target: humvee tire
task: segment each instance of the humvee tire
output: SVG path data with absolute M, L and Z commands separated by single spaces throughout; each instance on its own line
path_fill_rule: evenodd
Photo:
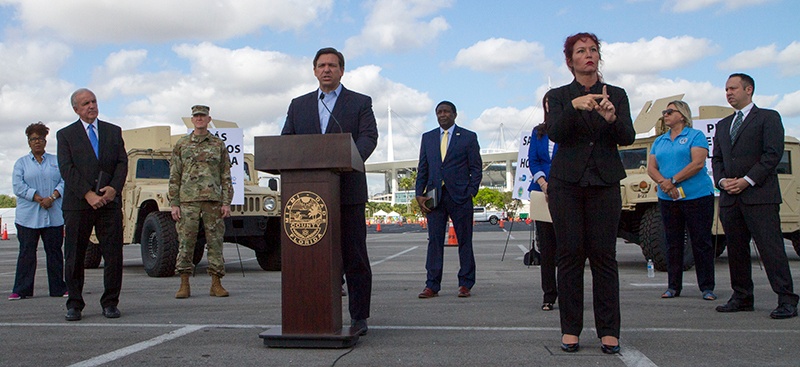
M 652 259 L 655 265 L 655 269 L 662 272 L 667 271 L 666 248 L 666 241 L 665 232 L 659 207 L 655 205 L 647 209 L 642 217 L 640 231 L 640 237 L 642 252 L 646 259 Z M 685 271 L 691 269 L 694 265 L 694 260 L 690 242 L 687 235 L 685 235 L 685 240 L 683 260 L 684 260 L 683 269 Z
M 84 262 L 84 269 L 94 269 L 98 268 L 102 259 L 102 251 L 100 245 L 96 243 L 90 241 L 87 247 Z
M 175 275 L 175 268 L 178 249 L 178 242 L 175 224 L 169 212 L 153 212 L 147 215 L 143 225 L 141 237 L 141 252 L 144 268 L 147 274 L 152 277 L 167 277 Z

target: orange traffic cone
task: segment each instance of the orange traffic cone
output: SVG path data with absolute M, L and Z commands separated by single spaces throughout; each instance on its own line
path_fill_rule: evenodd
M 426 225 L 427 220 L 423 218 L 423 219 L 420 220 L 420 224 L 423 229 L 427 228 L 427 223 Z
M 446 245 L 447 246 L 458 246 L 458 243 L 455 231 L 452 222 L 450 222 L 448 233 L 448 239 Z
M 382 224 L 378 223 L 376 225 L 376 232 L 381 232 L 381 225 Z
M 499 228 L 504 228 L 504 223 L 505 221 L 501 219 L 499 222 Z
M 8 234 L 7 231 L 7 224 L 5 224 L 3 225 L 2 240 L 9 240 Z

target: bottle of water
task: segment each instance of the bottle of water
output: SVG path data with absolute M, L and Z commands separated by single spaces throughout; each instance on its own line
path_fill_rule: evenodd
M 652 259 L 648 259 L 647 266 L 648 278 L 654 278 L 655 276 L 654 267 L 654 263 Z

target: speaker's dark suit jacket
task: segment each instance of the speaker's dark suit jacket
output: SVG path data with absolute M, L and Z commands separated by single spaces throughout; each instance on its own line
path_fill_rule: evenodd
M 443 268 L 443 250 L 448 217 L 452 219 L 458 241 L 460 269 L 458 273 L 459 285 L 471 289 L 475 282 L 476 269 L 472 245 L 473 197 L 477 194 L 482 177 L 482 162 L 477 135 L 473 132 L 455 125 L 443 162 L 440 147 L 442 135 L 439 127 L 423 134 L 422 138 L 415 190 L 417 197 L 435 188 L 439 204 L 427 215 L 429 239 L 426 265 L 427 275 L 426 287 L 436 292 L 440 290 Z
M 94 227 L 103 253 L 104 265 L 104 283 L 105 289 L 100 302 L 102 307 L 117 306 L 122 279 L 122 225 L 121 196 L 128 169 L 128 162 L 120 127 L 98 119 L 97 124 L 99 159 L 96 157 L 82 122 L 78 120 L 57 132 L 59 168 L 65 183 L 65 190 L 62 208 L 65 220 L 65 278 L 69 291 L 67 308 L 83 309 L 84 305 L 82 294 L 84 279 L 84 259 L 91 232 Z M 114 188 L 117 194 L 115 200 L 96 210 L 92 209 L 84 197 L 87 192 L 95 190 L 101 170 L 108 179 L 108 185 Z
M 342 87 L 341 93 L 332 109 L 332 114 L 325 133 L 351 133 L 361 158 L 366 161 L 372 153 L 377 145 L 378 132 L 370 97 L 365 95 L 354 92 Z M 318 92 L 315 91 L 293 99 L 289 107 L 285 123 L 281 135 L 322 134 L 318 109 Z M 341 201 L 343 205 L 367 203 L 368 194 L 365 172 L 347 172 L 341 174 Z M 341 131 L 339 126 L 336 121 L 341 125 Z
M 798 296 L 793 293 L 793 284 L 783 242 L 780 225 L 779 206 L 782 201 L 776 168 L 784 152 L 784 128 L 780 116 L 776 111 L 758 108 L 754 104 L 740 128 L 735 141 L 731 142 L 730 130 L 735 115 L 728 116 L 717 123 L 714 141 L 712 165 L 716 187 L 723 178 L 741 178 L 746 176 L 756 183 L 737 195 L 731 195 L 721 188 L 719 200 L 721 221 L 725 231 L 733 293 L 732 298 L 753 305 L 753 296 L 752 270 L 749 244 L 752 236 L 759 251 L 772 288 L 779 296 L 779 303 L 798 304 Z
M 349 311 L 352 320 L 368 319 L 370 313 L 372 276 L 366 245 L 365 204 L 368 198 L 366 176 L 364 172 L 343 172 L 340 177 L 342 266 L 346 277 L 349 294 Z M 377 146 L 378 132 L 370 97 L 342 88 L 334 106 L 325 133 L 351 133 L 361 158 L 366 161 Z M 313 134 L 322 134 L 318 109 L 318 90 L 293 99 L 289 107 L 285 123 L 281 135 Z

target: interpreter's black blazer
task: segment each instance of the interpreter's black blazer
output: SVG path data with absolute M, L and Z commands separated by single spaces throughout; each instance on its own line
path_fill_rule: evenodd
M 92 209 L 84 197 L 87 192 L 95 190 L 101 170 L 110 176 L 109 186 L 113 187 L 116 191 L 117 195 L 113 202 L 106 204 L 103 208 L 113 209 L 121 207 L 121 196 L 128 170 L 128 160 L 120 127 L 98 119 L 97 126 L 99 141 L 99 159 L 96 157 L 82 122 L 79 120 L 57 131 L 57 153 L 60 171 L 65 183 L 65 189 L 62 210 L 88 210 Z
M 366 161 L 377 146 L 378 131 L 370 97 L 347 89 L 343 87 L 332 110 L 332 115 L 327 126 L 326 133 L 351 133 L 362 160 Z M 296 98 L 291 101 L 284 126 L 280 135 L 322 134 L 318 109 L 318 92 L 314 91 Z M 341 203 L 345 205 L 362 204 L 367 202 L 368 196 L 366 177 L 365 172 L 343 172 L 340 177 L 341 195 Z
M 747 176 L 755 182 L 755 186 L 751 186 L 737 195 L 743 204 L 780 204 L 782 201 L 776 168 L 779 163 L 784 152 L 784 128 L 780 116 L 775 110 L 761 109 L 754 105 L 744 120 L 735 141 L 731 143 L 730 130 L 734 115 L 730 115 L 718 122 L 715 131 L 712 165 L 714 177 L 714 184 L 719 188 L 719 181 L 723 178 L 740 178 Z M 730 206 L 734 204 L 736 198 L 720 188 L 719 206 Z
M 570 84 L 548 91 L 547 135 L 549 139 L 559 144 L 558 152 L 553 158 L 549 176 L 572 184 L 579 183 L 592 157 L 598 169 L 600 177 L 607 184 L 614 185 L 627 175 L 619 156 L 617 145 L 629 145 L 634 142 L 636 134 L 632 123 L 628 98 L 624 89 L 599 82 L 592 86 L 590 93 L 601 94 L 603 85 L 606 85 L 609 98 L 616 110 L 617 120 L 609 125 L 596 111 L 577 111 L 572 105 L 572 100 L 586 94 L 575 79 Z

